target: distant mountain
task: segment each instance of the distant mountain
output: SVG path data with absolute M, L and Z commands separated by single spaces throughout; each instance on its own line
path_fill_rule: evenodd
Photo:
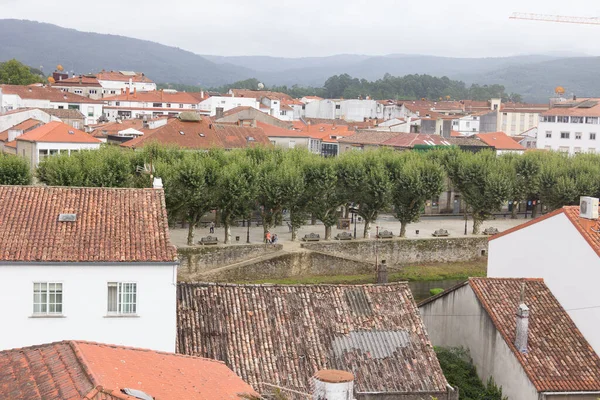
M 148 41 L 113 35 L 81 32 L 76 30 L 63 28 L 50 24 L 22 20 L 0 19 L 0 62 L 14 58 L 33 67 L 44 66 L 44 72 L 49 73 L 58 64 L 63 65 L 67 71 L 74 71 L 78 74 L 83 73 L 96 72 L 102 69 L 111 70 L 133 70 L 143 72 L 157 82 L 181 83 L 208 86 L 214 86 L 252 77 L 256 74 L 244 68 L 225 64 L 218 65 L 196 54 L 175 47 L 171 47 Z
M 354 77 L 372 80 L 380 79 L 386 73 L 396 76 L 411 74 L 425 74 L 462 80 L 468 84 L 503 84 L 508 91 L 522 94 L 527 101 L 546 102 L 557 85 L 565 87 L 568 93 L 574 93 L 580 96 L 600 96 L 600 82 L 597 78 L 600 62 L 600 57 L 572 57 L 575 53 L 558 52 L 550 55 L 523 55 L 511 57 L 483 58 L 459 58 L 404 54 L 377 56 L 344 54 L 325 57 L 288 58 L 261 56 L 239 56 L 231 57 L 202 55 L 148 41 L 113 35 L 82 32 L 49 24 L 29 21 L 4 19 L 0 21 L 0 62 L 14 58 L 35 68 L 42 66 L 47 74 L 58 64 L 62 64 L 66 70 L 78 73 L 96 72 L 102 69 L 141 71 L 158 83 L 175 83 L 213 87 L 254 77 L 270 85 L 284 85 L 320 86 L 331 76 L 347 73 Z

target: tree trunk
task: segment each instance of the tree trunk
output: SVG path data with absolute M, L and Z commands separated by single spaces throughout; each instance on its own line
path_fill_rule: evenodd
M 311 225 L 316 225 L 316 216 L 315 218 L 314 214 L 311 214 Z
M 401 221 L 400 237 L 406 237 L 406 231 L 407 223 L 403 221 Z
M 215 222 L 215 227 L 220 227 L 220 213 L 219 209 L 216 209 L 215 212 L 215 219 L 214 224 Z
M 531 217 L 532 219 L 537 217 L 538 209 L 538 205 L 536 204 L 537 205 L 533 205 L 532 210 Z
M 518 204 L 520 203 L 515 204 L 515 200 L 514 202 L 513 200 L 512 207 L 511 219 L 516 219 L 518 218 L 517 214 L 518 210 Z
M 265 241 L 269 226 L 266 222 L 265 224 L 265 220 L 263 217 L 263 241 Z
M 484 221 L 474 215 L 473 216 L 473 229 L 472 234 L 475 235 L 479 235 L 480 233 L 480 229 L 483 222 Z
M 224 242 L 225 244 L 229 244 L 231 241 L 231 228 L 229 222 L 225 222 L 224 224 L 225 238 Z
M 296 241 L 297 235 L 297 228 L 294 226 L 292 226 L 292 232 L 291 239 L 292 241 Z
M 194 243 L 194 234 L 195 224 L 191 222 L 189 222 L 188 227 L 187 244 L 188 246 L 192 246 Z
M 325 226 L 325 240 L 330 240 L 331 238 L 331 233 L 332 227 L 330 226 Z
M 364 220 L 365 222 L 364 227 L 363 238 L 368 238 L 369 233 L 370 231 L 371 225 L 371 221 L 370 221 L 366 219 Z

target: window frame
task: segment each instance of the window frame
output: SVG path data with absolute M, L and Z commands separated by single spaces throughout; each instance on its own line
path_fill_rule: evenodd
M 545 138 L 552 138 L 552 131 L 546 131 L 545 134 Z
M 575 140 L 581 140 L 582 138 L 582 132 L 575 132 Z
M 570 132 L 565 131 L 561 131 L 560 134 L 560 139 L 568 139 L 566 140 L 570 139 Z
M 596 133 L 594 132 L 590 132 L 589 135 L 589 140 L 596 140 Z
M 47 281 L 45 282 L 33 281 L 33 307 L 32 315 L 35 317 L 44 317 L 63 316 L 64 304 L 64 287 L 63 282 L 57 281 Z M 54 285 L 53 293 L 51 293 L 50 285 Z M 39 294 L 39 301 L 36 301 L 36 295 Z M 36 305 L 41 306 L 37 312 L 36 310 Z M 50 311 L 52 305 L 54 307 L 55 311 Z M 54 295 L 54 302 L 50 301 Z M 61 296 L 59 301 L 56 296 Z M 44 305 L 45 310 L 41 309 Z M 43 289 L 40 285 L 44 285 Z M 57 289 L 59 285 L 61 289 Z M 38 284 L 40 288 L 38 291 Z M 44 297 L 44 301 L 40 301 L 43 299 Z M 61 310 L 56 311 L 59 308 Z
M 116 281 L 109 281 L 107 284 L 107 316 L 130 317 L 134 317 L 138 315 L 138 297 L 137 282 L 129 281 L 118 282 Z M 110 288 L 112 287 L 116 288 L 116 295 L 115 304 L 116 308 L 111 307 L 111 297 Z M 125 287 L 133 288 L 133 291 L 124 291 Z M 127 296 L 133 296 L 128 298 Z

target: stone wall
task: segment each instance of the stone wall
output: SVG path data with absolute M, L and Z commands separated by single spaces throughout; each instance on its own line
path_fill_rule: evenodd
M 386 260 L 389 265 L 402 265 L 414 263 L 457 262 L 474 260 L 482 256 L 487 256 L 488 237 L 467 237 L 465 238 L 390 239 L 382 240 L 367 240 L 336 242 L 321 242 L 303 243 L 302 247 L 306 249 L 343 257 L 348 257 L 374 263 L 377 254 L 379 260 Z
M 190 275 L 199 274 L 218 268 L 264 256 L 282 250 L 282 244 L 267 245 L 263 244 L 226 245 L 178 248 L 178 256 L 180 260 L 179 275 L 184 278 Z

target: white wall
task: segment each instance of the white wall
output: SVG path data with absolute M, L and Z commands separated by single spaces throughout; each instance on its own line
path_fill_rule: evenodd
M 543 278 L 546 284 L 570 316 L 595 351 L 600 355 L 600 307 L 582 310 L 571 310 L 576 308 L 600 306 L 598 298 L 598 282 L 600 282 L 600 259 L 566 216 L 562 213 L 493 240 L 489 241 L 488 277 L 512 277 Z
M 531 128 L 538 126 L 541 111 L 536 113 L 506 112 L 501 111 L 498 115 L 498 131 L 502 131 L 511 136 L 519 135 Z
M 103 89 L 109 91 L 108 94 L 114 90 L 117 94 L 123 89 L 129 88 L 133 91 L 135 89 L 138 91 L 155 91 L 157 88 L 155 83 L 143 82 L 132 82 L 132 85 L 130 87 L 129 81 L 118 81 L 102 80 L 98 80 Z
M 470 286 L 468 284 L 460 288 L 418 308 L 430 338 L 434 346 L 453 347 L 463 347 L 469 350 L 479 376 L 485 382 L 492 376 L 498 386 L 502 386 L 503 394 L 511 400 L 538 400 L 537 391 L 527 376 L 523 368 L 501 335 L 496 329 L 491 319 L 483 308 Z
M 595 124 L 565 123 L 539 122 L 537 140 L 537 148 L 568 152 L 570 154 L 574 154 L 577 152 L 600 152 L 600 124 Z M 561 139 L 561 132 L 570 132 L 570 139 Z M 582 133 L 581 139 L 576 139 L 576 132 Z M 590 133 L 595 133 L 596 139 L 590 139 Z M 551 136 L 549 139 L 547 136 L 548 132 Z
M 216 115 L 216 108 L 221 107 L 225 111 L 241 106 L 250 107 L 254 108 L 259 109 L 259 102 L 254 98 L 239 97 L 221 96 L 213 96 L 199 103 L 198 110 L 205 112 L 210 112 L 210 116 Z
M 36 160 L 36 166 L 40 163 L 39 154 L 39 150 L 59 150 L 59 153 L 69 152 L 69 155 L 72 150 L 80 151 L 87 150 L 97 150 L 101 147 L 101 143 L 65 143 L 43 142 L 36 142 L 36 147 L 34 156 Z
M 25 109 L 21 112 L 8 114 L 6 115 L 0 115 L 0 132 L 2 132 L 14 126 L 15 126 L 28 119 L 36 119 L 46 123 L 50 122 L 52 119 L 49 114 L 37 109 Z
M 453 121 L 452 130 L 457 131 L 465 135 L 475 134 L 480 132 L 480 116 L 466 116 Z M 455 121 L 459 123 L 455 125 Z
M 131 265 L 99 266 L 88 264 L 75 266 L 40 265 L 36 266 L 22 265 L 0 265 L 0 281 L 5 283 L 4 288 L 0 293 L 0 303 L 5 305 L 2 318 L 2 333 L 0 337 L 0 350 L 27 346 L 64 340 L 82 340 L 152 349 L 171 352 L 175 352 L 176 322 L 176 303 L 175 266 L 135 266 Z M 32 318 L 33 310 L 33 282 L 61 282 L 63 286 L 63 318 Z M 107 282 L 137 282 L 137 317 L 107 317 Z

